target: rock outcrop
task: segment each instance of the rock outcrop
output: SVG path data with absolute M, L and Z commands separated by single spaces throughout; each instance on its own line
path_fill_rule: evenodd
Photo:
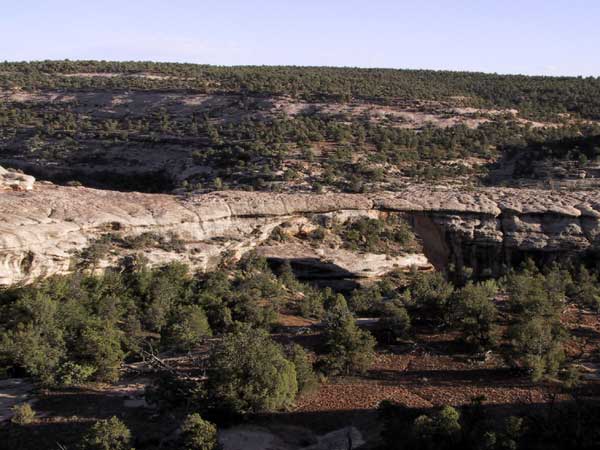
M 0 191 L 6 190 L 28 191 L 32 190 L 35 182 L 35 178 L 34 177 L 17 172 L 4 169 L 3 167 L 0 167 Z
M 114 192 L 78 187 L 63 187 L 39 182 L 30 191 L 6 190 L 0 192 L 0 284 L 28 283 L 37 278 L 71 271 L 72 256 L 98 238 L 109 233 L 133 236 L 148 232 L 162 234 L 175 233 L 184 244 L 184 251 L 155 249 L 146 253 L 151 263 L 157 264 L 175 260 L 185 261 L 201 271 L 214 267 L 224 255 L 240 255 L 265 241 L 277 225 L 299 218 L 333 212 L 371 215 L 388 211 L 403 212 L 423 242 L 424 252 L 429 261 L 441 268 L 451 263 L 459 270 L 464 266 L 473 267 L 477 272 L 498 271 L 517 254 L 562 255 L 600 248 L 600 193 L 592 191 L 576 192 L 557 192 L 540 190 L 484 188 L 470 191 L 414 186 L 402 191 L 371 194 L 283 194 L 231 191 L 181 197 L 167 195 Z M 357 267 L 364 271 L 364 265 L 354 262 L 347 267 Z

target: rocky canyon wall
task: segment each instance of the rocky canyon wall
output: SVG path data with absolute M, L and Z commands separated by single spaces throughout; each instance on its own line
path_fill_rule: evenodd
M 405 259 L 405 264 L 424 264 L 428 261 L 439 268 L 471 266 L 479 273 L 496 273 L 517 254 L 565 255 L 600 248 L 600 194 L 593 191 L 557 192 L 540 190 L 485 188 L 474 190 L 413 186 L 403 191 L 368 194 L 286 194 L 232 191 L 183 196 L 115 192 L 78 187 L 63 187 L 45 183 L 34 183 L 29 178 L 22 189 L 14 183 L 15 175 L 10 175 L 0 191 L 0 286 L 31 282 L 38 278 L 66 272 L 72 269 L 73 256 L 103 235 L 117 232 L 124 235 L 138 235 L 146 232 L 175 233 L 185 246 L 184 251 L 154 249 L 144 254 L 152 265 L 177 260 L 185 262 L 200 270 L 212 269 L 224 255 L 238 256 L 264 242 L 278 225 L 318 214 L 345 213 L 372 215 L 380 212 L 395 211 L 405 215 L 422 241 L 425 255 L 419 258 L 415 255 Z M 123 255 L 112 254 L 103 264 L 108 265 Z

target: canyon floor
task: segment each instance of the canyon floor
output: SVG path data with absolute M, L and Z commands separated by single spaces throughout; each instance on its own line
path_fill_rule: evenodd
M 380 430 L 375 409 L 382 400 L 392 400 L 410 408 L 428 409 L 450 404 L 456 406 L 468 405 L 473 398 L 484 396 L 484 406 L 493 416 L 502 417 L 531 413 L 555 402 L 572 401 L 572 397 L 553 383 L 532 383 L 527 375 L 509 368 L 499 356 L 492 352 L 475 358 L 457 343 L 455 333 L 433 333 L 425 329 L 416 331 L 414 338 L 399 345 L 379 347 L 376 360 L 364 376 L 334 377 L 325 380 L 315 391 L 302 395 L 290 411 L 271 414 L 263 414 L 247 418 L 247 423 L 225 429 L 225 450 L 261 449 L 290 450 L 309 447 L 314 450 L 327 449 L 333 441 L 342 449 L 350 426 L 357 442 L 361 439 L 377 443 Z M 161 371 L 155 365 L 137 363 L 126 367 L 122 380 L 117 385 L 93 385 L 65 390 L 37 390 L 31 394 L 40 417 L 21 444 L 23 449 L 36 449 L 53 439 L 69 448 L 70 442 L 76 443 L 81 429 L 85 429 L 89 422 L 115 415 L 126 419 L 132 430 L 149 442 L 162 439 L 176 430 L 178 424 L 160 417 L 143 400 L 144 387 Z M 574 335 L 568 346 L 569 352 L 584 369 L 585 385 L 577 394 L 583 397 L 600 396 L 600 360 L 594 359 L 593 354 L 600 345 L 600 325 L 596 315 L 571 306 L 564 312 L 563 319 Z M 280 320 L 286 331 L 276 333 L 275 338 L 283 343 L 296 342 L 310 348 L 316 347 L 320 339 L 319 331 L 301 318 L 287 315 Z M 200 350 L 188 357 L 164 355 L 163 361 L 172 368 L 189 375 L 200 375 L 192 368 L 198 360 L 206 357 L 206 353 Z M 293 319 L 302 322 L 302 326 L 288 326 Z

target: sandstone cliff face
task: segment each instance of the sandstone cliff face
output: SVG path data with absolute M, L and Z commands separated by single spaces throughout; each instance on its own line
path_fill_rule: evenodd
M 561 192 L 491 188 L 470 191 L 414 186 L 403 191 L 372 194 L 282 194 L 230 191 L 184 197 L 155 194 L 125 193 L 38 183 L 29 191 L 4 190 L 0 192 L 0 285 L 31 282 L 37 278 L 70 271 L 73 254 L 89 245 L 93 240 L 107 233 L 116 232 L 126 235 L 138 235 L 145 232 L 175 233 L 184 241 L 185 251 L 179 252 L 156 249 L 146 253 L 151 263 L 158 264 L 174 260 L 185 261 L 201 271 L 214 267 L 224 254 L 238 256 L 266 240 L 274 228 L 281 224 L 315 214 L 335 212 L 371 215 L 383 211 L 403 212 L 422 240 L 427 260 L 418 256 L 406 259 L 406 264 L 424 264 L 428 261 L 441 268 L 452 262 L 459 269 L 464 265 L 473 266 L 478 272 L 497 271 L 517 252 L 529 252 L 559 255 L 600 248 L 600 194 L 593 192 Z M 381 260 L 375 257 L 376 273 L 382 274 Z M 365 271 L 365 265 L 353 264 L 361 271 Z

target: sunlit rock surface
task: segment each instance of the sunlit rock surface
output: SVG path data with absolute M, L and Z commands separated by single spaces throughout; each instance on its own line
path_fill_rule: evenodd
M 239 256 L 267 240 L 274 228 L 283 223 L 322 213 L 339 212 L 345 216 L 360 215 L 372 216 L 385 211 L 403 212 L 423 242 L 424 254 L 408 256 L 404 261 L 389 260 L 382 266 L 381 256 L 364 256 L 363 260 L 353 261 L 350 255 L 334 255 L 349 272 L 379 275 L 399 264 L 434 265 L 439 268 L 451 262 L 459 266 L 489 265 L 493 271 L 513 252 L 566 253 L 595 249 L 600 246 L 600 194 L 594 191 L 562 192 L 543 190 L 488 188 L 468 190 L 414 186 L 402 191 L 370 194 L 285 194 L 229 191 L 185 196 L 115 192 L 78 187 L 63 187 L 45 183 L 35 183 L 24 175 L 23 184 L 18 188 L 0 190 L 0 285 L 31 282 L 39 277 L 68 272 L 72 267 L 72 256 L 102 235 L 115 232 L 130 236 L 148 232 L 163 234 L 173 232 L 183 240 L 184 251 L 146 250 L 142 252 L 154 265 L 176 260 L 184 262 L 201 271 L 213 268 L 224 255 Z M 105 266 L 124 255 L 113 253 Z M 6 180 L 6 171 L 0 171 L 0 180 Z

